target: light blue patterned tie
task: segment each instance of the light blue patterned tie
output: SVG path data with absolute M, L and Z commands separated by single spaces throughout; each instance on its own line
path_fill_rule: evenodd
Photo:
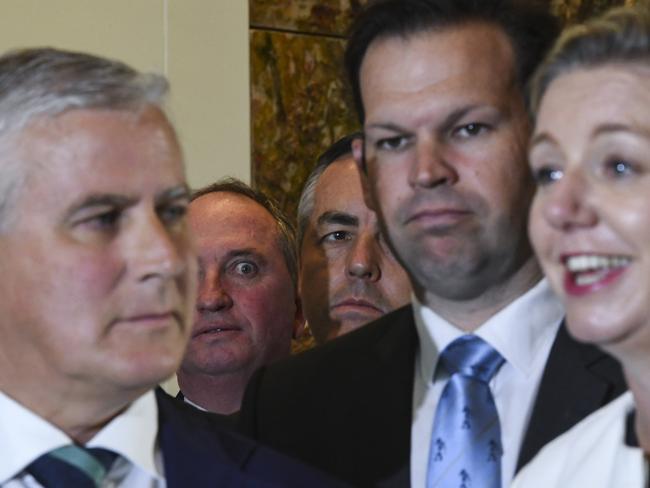
M 427 488 L 501 488 L 501 438 L 498 414 L 488 383 L 504 362 L 500 354 L 476 335 L 464 335 L 451 343 L 441 354 L 440 363 L 448 372 L 450 377 L 443 391 L 437 407 L 431 439 L 427 477 Z

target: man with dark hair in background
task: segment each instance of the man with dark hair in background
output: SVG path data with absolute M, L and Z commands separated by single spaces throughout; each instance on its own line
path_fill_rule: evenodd
M 189 226 L 195 236 L 199 257 L 199 288 L 189 344 L 177 376 L 182 398 L 195 406 L 217 413 L 230 414 L 239 410 L 246 385 L 255 370 L 290 355 L 291 337 L 303 327 L 301 306 L 297 294 L 297 260 L 294 228 L 274 203 L 264 195 L 240 181 L 228 178 L 194 192 L 188 211 Z
M 507 486 L 518 468 L 528 461 L 542 446 L 625 389 L 619 366 L 612 358 L 594 348 L 574 342 L 561 324 L 564 312 L 543 278 L 526 235 L 528 209 L 534 187 L 525 159 L 530 125 L 525 105 L 524 86 L 557 34 L 555 19 L 528 0 L 384 0 L 370 3 L 353 28 L 346 51 L 346 67 L 364 129 L 364 141 L 355 144 L 355 158 L 364 174 L 364 192 L 369 206 L 377 212 L 384 235 L 409 276 L 415 294 L 412 303 L 334 342 L 258 373 L 251 381 L 241 414 L 242 427 L 256 438 L 362 486 L 466 486 L 498 488 Z M 308 412 L 313 423 L 299 422 L 301 412 Z
M 380 231 L 376 213 L 368 208 L 364 202 L 359 172 L 352 155 L 352 141 L 361 134 L 352 134 L 337 141 L 320 156 L 316 166 L 307 179 L 301 195 L 298 212 L 299 287 L 304 313 L 317 344 L 321 344 L 358 328 L 387 313 L 408 303 L 410 299 L 410 286 L 407 275 L 392 253 Z

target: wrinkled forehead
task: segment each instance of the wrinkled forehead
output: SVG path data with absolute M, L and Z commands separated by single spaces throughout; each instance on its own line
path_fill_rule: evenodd
M 39 117 L 19 131 L 4 138 L 0 144 L 4 144 L 7 150 L 4 157 L 0 157 L 0 166 L 18 165 L 25 176 L 22 194 L 34 191 L 57 195 L 60 202 L 66 200 L 78 193 L 127 193 L 135 196 L 160 192 L 165 188 L 185 184 L 182 156 L 173 129 L 162 112 L 156 108 L 151 107 L 141 111 L 81 109 L 68 111 L 55 117 Z
M 280 233 L 276 222 L 272 215 L 261 205 L 246 196 L 234 192 L 218 191 L 204 194 L 192 201 L 189 207 L 189 223 L 195 233 L 199 246 L 221 248 L 246 247 L 250 245 L 277 247 L 277 240 Z
M 351 154 L 340 158 L 329 165 L 318 180 L 315 190 L 314 203 L 314 211 L 312 215 L 312 221 L 317 221 L 324 212 L 343 212 L 361 218 L 370 211 L 365 205 L 359 169 Z
M 370 45 L 361 65 L 360 78 L 361 91 L 366 113 L 377 106 L 396 105 L 413 97 L 430 95 L 446 96 L 460 89 L 487 92 L 517 91 L 514 51 L 506 34 L 499 28 L 490 24 L 474 22 L 436 30 L 426 30 L 404 37 L 394 36 L 377 39 Z

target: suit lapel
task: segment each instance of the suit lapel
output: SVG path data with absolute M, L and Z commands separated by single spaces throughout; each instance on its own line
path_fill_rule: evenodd
M 411 306 L 407 306 L 385 317 L 392 323 L 384 335 L 377 340 L 374 349 L 376 361 L 375 371 L 369 374 L 370 381 L 374 381 L 377 394 L 377 401 L 382 401 L 382 407 L 375 410 L 380 417 L 372 420 L 373 429 L 381 431 L 385 453 L 379 461 L 391 466 L 390 475 L 380 482 L 377 486 L 408 486 L 410 475 L 410 461 L 413 385 L 413 379 L 417 341 L 417 335 Z
M 193 412 L 190 407 L 179 403 L 157 388 L 156 393 L 158 402 L 159 418 L 158 438 L 164 461 L 165 477 L 169 488 L 188 486 L 198 487 L 205 486 L 213 486 L 228 487 L 241 486 L 246 477 L 239 469 L 252 450 L 248 445 L 225 445 L 211 422 L 207 422 L 203 412 Z
M 526 434 L 519 455 L 517 471 L 533 458 L 544 445 L 570 428 L 591 413 L 616 397 L 626 389 L 620 365 L 610 356 L 593 346 L 579 343 L 570 337 L 563 322 L 560 327 L 546 364 Z

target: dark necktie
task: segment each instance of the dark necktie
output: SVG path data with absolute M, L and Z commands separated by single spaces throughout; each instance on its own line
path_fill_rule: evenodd
M 465 335 L 452 342 L 441 354 L 440 363 L 448 372 L 450 377 L 444 388 L 436 410 L 431 440 L 427 477 L 427 488 L 501 488 L 501 459 L 502 451 L 499 418 L 491 391 L 488 383 L 504 362 L 500 354 L 476 335 Z
M 108 472 L 110 467 L 117 457 L 116 453 L 100 448 L 86 448 L 75 445 L 69 445 L 51 451 L 41 456 L 29 465 L 26 469 L 38 482 L 46 488 L 98 488 Z

